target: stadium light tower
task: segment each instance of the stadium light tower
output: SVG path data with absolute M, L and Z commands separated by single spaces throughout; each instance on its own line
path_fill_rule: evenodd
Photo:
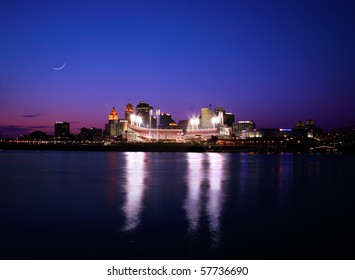
M 137 126 L 140 127 L 142 123 L 142 117 L 138 116 L 136 116 L 136 118 Z
M 156 120 L 157 135 L 157 141 L 159 138 L 159 129 L 158 131 L 160 120 L 160 110 L 158 107 L 156 110 L 156 114 L 157 122 Z
M 153 109 L 149 109 L 149 141 L 151 141 L 151 120 L 153 113 Z
M 198 130 L 199 125 L 200 123 L 200 119 L 196 117 L 195 120 L 196 129 Z
M 216 116 L 217 117 L 212 117 L 211 121 L 213 126 L 214 129 L 216 125 L 220 123 L 220 118 Z
M 132 113 L 130 117 L 131 123 L 131 125 L 134 125 L 134 123 L 136 120 L 136 118 L 137 116 L 133 114 Z
M 200 122 L 199 118 L 195 117 L 194 117 L 190 119 L 190 122 L 192 130 L 196 129 L 195 128 L 195 126 L 197 130 L 198 128 L 198 126 Z

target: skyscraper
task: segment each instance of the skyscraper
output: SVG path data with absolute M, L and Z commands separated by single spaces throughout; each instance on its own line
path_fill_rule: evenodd
M 136 107 L 136 114 L 142 118 L 142 126 L 145 127 L 149 127 L 150 119 L 150 110 L 154 111 L 153 110 L 153 107 L 148 104 L 149 103 L 144 102 L 140 102 Z M 152 125 L 153 127 L 153 124 Z
M 118 113 L 114 110 L 116 109 L 113 107 L 109 115 L 108 116 L 108 122 L 105 126 L 105 136 L 108 138 L 114 138 L 118 136 L 119 134 Z

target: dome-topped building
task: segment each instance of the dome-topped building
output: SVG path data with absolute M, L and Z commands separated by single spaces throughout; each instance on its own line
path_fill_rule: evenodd
M 118 116 L 117 112 L 116 112 L 114 107 L 113 107 L 109 115 L 108 116 L 108 120 L 111 121 L 118 121 Z
M 119 132 L 118 115 L 114 108 L 114 106 L 108 116 L 108 122 L 105 126 L 105 137 L 111 139 L 111 138 L 115 138 L 118 136 Z

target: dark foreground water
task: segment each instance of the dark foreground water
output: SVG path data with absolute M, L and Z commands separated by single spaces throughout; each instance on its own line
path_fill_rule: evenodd
M 259 155 L 204 153 L 85 152 L 0 151 L 0 255 L 2 259 L 228 259 L 355 259 L 355 190 L 355 155 Z

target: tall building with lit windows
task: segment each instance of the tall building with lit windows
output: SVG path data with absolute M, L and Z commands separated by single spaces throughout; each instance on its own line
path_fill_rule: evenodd
M 239 121 L 235 123 L 233 123 L 233 127 L 232 130 L 233 132 L 236 136 L 241 138 L 243 133 L 248 132 L 254 131 L 255 127 L 255 123 L 253 120 L 249 120 L 247 121 Z
M 150 112 L 153 113 L 153 107 L 148 104 L 149 103 L 144 102 L 140 102 L 136 107 L 136 115 L 140 116 L 142 119 L 142 126 L 148 128 L 151 121 L 151 127 L 155 127 L 155 120 L 151 115 L 150 117 Z M 151 120 L 150 119 L 150 118 L 151 116 Z
M 118 136 L 119 134 L 119 130 L 118 115 L 114 108 L 114 106 L 108 116 L 108 122 L 105 126 L 105 134 L 106 138 L 114 138 Z

